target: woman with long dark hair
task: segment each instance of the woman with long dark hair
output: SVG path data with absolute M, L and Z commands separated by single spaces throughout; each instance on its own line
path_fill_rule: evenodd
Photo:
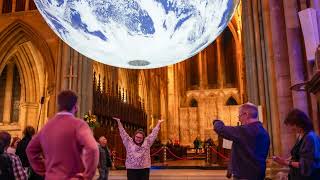
M 291 157 L 286 159 L 275 155 L 272 159 L 280 165 L 289 166 L 290 169 L 288 177 L 289 180 L 320 180 L 320 140 L 314 131 L 313 125 L 311 119 L 302 111 L 297 109 L 293 109 L 287 116 L 284 123 L 295 131 L 299 136 L 295 144 L 291 150 Z
M 127 174 L 128 180 L 149 180 L 149 175 L 151 164 L 150 148 L 155 140 L 160 129 L 160 124 L 165 120 L 159 120 L 156 126 L 152 131 L 152 132 L 149 136 L 145 137 L 145 133 L 141 130 L 137 130 L 134 135 L 133 138 L 128 135 L 122 125 L 119 118 L 112 118 L 117 121 L 120 134 L 121 137 L 124 145 L 126 149 L 126 159 L 125 166 L 126 164 Z

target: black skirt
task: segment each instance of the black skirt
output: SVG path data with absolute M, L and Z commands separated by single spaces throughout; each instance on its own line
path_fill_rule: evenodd
M 149 180 L 149 176 L 150 170 L 149 168 L 144 168 L 146 169 L 127 169 L 127 176 L 128 180 Z

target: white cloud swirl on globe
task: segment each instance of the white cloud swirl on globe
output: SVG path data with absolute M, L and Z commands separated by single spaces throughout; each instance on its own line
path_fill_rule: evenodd
M 82 54 L 90 58 L 109 65 L 126 68 L 143 69 L 160 67 L 176 63 L 186 59 L 196 54 L 207 46 L 224 30 L 231 18 L 240 0 L 35 0 L 36 4 L 40 12 L 48 24 L 61 39 L 73 48 Z M 141 66 L 131 65 L 128 62 L 138 60 L 150 62 Z

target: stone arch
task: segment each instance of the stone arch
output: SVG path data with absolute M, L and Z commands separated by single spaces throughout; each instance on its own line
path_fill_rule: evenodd
M 242 51 L 241 40 L 238 35 L 236 30 L 232 22 L 230 22 L 227 27 L 229 28 L 235 40 L 236 45 L 237 49 L 238 51 L 238 49 Z
M 238 103 L 236 99 L 232 96 L 230 96 L 227 100 L 225 104 L 226 105 L 228 106 L 233 105 L 238 105 Z
M 237 71 L 237 80 L 240 93 L 241 94 L 245 91 L 244 82 L 243 77 L 242 79 L 243 73 L 243 68 L 244 64 L 243 55 L 243 49 L 240 35 L 238 33 L 235 27 L 237 26 L 233 24 L 233 21 L 231 21 L 228 25 L 228 26 L 230 30 L 233 35 L 235 41 L 236 47 L 237 61 L 236 59 L 237 65 L 236 63 Z M 241 98 L 242 100 L 242 97 Z
M 227 105 L 228 100 L 231 98 L 232 98 L 237 102 L 237 106 L 238 105 L 242 104 L 239 93 L 239 91 L 235 89 L 234 88 L 231 92 L 227 92 L 223 93 L 222 97 L 223 95 L 222 103 L 223 101 L 224 105 Z
M 17 46 L 29 41 L 38 49 L 44 59 L 43 59 L 45 63 L 45 68 L 48 73 L 52 75 L 55 74 L 54 64 L 55 64 L 49 47 L 45 40 L 34 30 L 28 25 L 22 21 L 18 20 L 17 20 L 6 28 L 0 35 L 0 60 L 2 60 L 7 56 L 11 49 L 13 49 Z M 55 81 L 54 76 L 49 76 L 48 81 L 52 83 Z
M 189 106 L 192 107 L 198 107 L 198 102 L 195 98 L 191 98 L 191 100 L 189 102 Z
M 53 91 L 52 88 L 54 87 L 55 77 L 54 61 L 51 54 L 50 49 L 44 39 L 40 36 L 30 27 L 22 21 L 16 21 L 7 27 L 0 35 L 0 73 L 8 63 L 15 63 L 17 67 L 20 77 L 21 90 L 20 103 L 19 110 L 20 108 L 18 126 L 15 130 L 21 132 L 22 128 L 27 125 L 31 125 L 36 128 L 40 125 L 44 123 L 44 121 L 47 117 L 48 107 L 50 96 Z M 41 97 L 45 97 L 45 101 L 42 107 L 42 111 L 40 111 L 40 101 Z

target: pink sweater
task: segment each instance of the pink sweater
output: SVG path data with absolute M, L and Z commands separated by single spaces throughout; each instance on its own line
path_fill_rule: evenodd
M 132 138 L 128 135 L 120 122 L 118 124 L 121 138 L 126 149 L 126 160 L 125 165 L 127 169 L 139 169 L 150 168 L 151 166 L 150 148 L 155 140 L 159 131 L 160 127 L 160 126 L 159 122 L 157 125 L 153 130 L 151 134 L 145 138 L 143 143 L 141 147 L 135 144 Z
M 27 155 L 31 165 L 36 172 L 41 175 L 45 175 L 45 180 L 59 180 L 82 179 L 91 180 L 95 174 L 98 163 L 98 159 L 99 153 L 97 144 L 88 125 L 83 120 L 75 118 L 72 114 L 66 113 L 58 113 L 55 117 L 51 119 L 31 141 L 27 148 Z

